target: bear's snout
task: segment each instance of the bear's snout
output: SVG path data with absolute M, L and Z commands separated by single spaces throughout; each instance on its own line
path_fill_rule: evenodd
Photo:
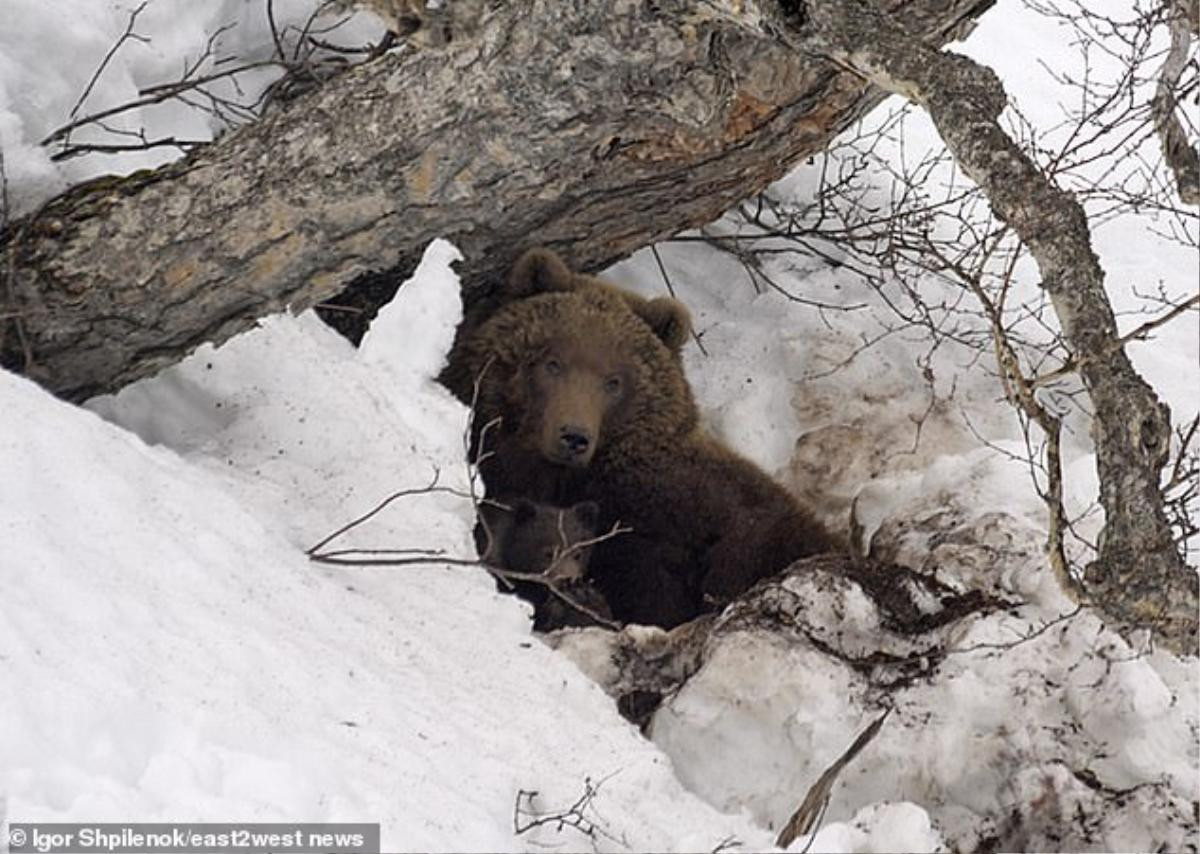
M 583 426 L 568 424 L 560 428 L 557 444 L 555 449 L 556 455 L 561 461 L 569 464 L 582 466 L 587 464 L 590 460 L 594 442 L 590 431 Z

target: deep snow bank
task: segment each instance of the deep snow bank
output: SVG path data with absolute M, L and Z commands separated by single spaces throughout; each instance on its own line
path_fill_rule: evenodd
M 382 318 L 361 355 L 310 316 L 272 319 L 218 351 L 206 348 L 178 367 L 93 406 L 153 442 L 54 399 L 25 380 L 0 374 L 0 406 L 7 418 L 0 445 L 0 525 L 6 545 L 0 562 L 0 800 L 5 820 L 356 820 L 382 823 L 385 850 L 523 850 L 539 844 L 591 847 L 582 835 L 550 826 L 517 838 L 511 828 L 517 790 L 537 790 L 542 808 L 566 807 L 582 793 L 585 778 L 605 779 L 594 802 L 602 849 L 708 850 L 730 835 L 761 848 L 768 838 L 743 818 L 720 814 L 681 787 L 665 757 L 617 715 L 611 701 L 566 660 L 530 638 L 527 611 L 479 569 L 436 566 L 330 571 L 306 561 L 301 550 L 396 489 L 424 485 L 438 466 L 443 484 L 461 484 L 464 410 L 430 381 L 457 317 L 457 282 L 445 267 L 454 250 L 435 243 L 417 277 Z M 440 548 L 469 557 L 469 503 L 452 496 L 427 496 L 402 504 L 359 537 L 363 545 Z

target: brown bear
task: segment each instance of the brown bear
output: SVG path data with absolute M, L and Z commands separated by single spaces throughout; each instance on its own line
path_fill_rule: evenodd
M 556 253 L 544 248 L 535 248 L 526 252 L 518 259 L 510 273 L 505 291 L 507 299 L 517 299 L 547 292 L 569 292 L 592 288 L 604 290 L 620 297 L 638 317 L 648 324 L 658 337 L 678 356 L 691 333 L 690 317 L 682 304 L 672 299 L 649 299 L 593 276 L 572 272 Z
M 456 332 L 454 344 L 446 365 L 438 379 L 468 403 L 474 379 L 458 352 L 479 326 L 503 307 L 515 301 L 541 293 L 599 289 L 620 297 L 636 315 L 640 317 L 678 357 L 691 332 L 690 316 L 681 304 L 672 299 L 649 299 L 611 284 L 599 278 L 572 272 L 554 252 L 543 248 L 535 248 L 527 251 L 518 258 L 502 284 L 483 289 L 473 297 L 465 308 L 463 321 Z
M 586 499 L 599 503 L 601 531 L 618 523 L 633 530 L 595 545 L 590 574 L 618 620 L 672 627 L 732 598 L 798 558 L 831 548 L 831 539 L 817 521 L 763 471 L 703 433 L 678 352 L 691 327 L 686 309 L 675 300 L 637 298 L 599 280 L 575 276 L 541 254 L 519 260 L 508 285 L 513 298 L 457 340 L 442 378 L 457 396 L 470 403 L 478 380 L 472 449 L 489 495 L 516 495 L 564 506 Z
M 516 572 L 545 575 L 556 580 L 575 580 L 585 577 L 591 548 L 588 543 L 596 537 L 599 509 L 595 502 L 585 501 L 563 508 L 518 497 L 505 500 L 489 500 L 479 504 L 480 522 L 475 531 L 476 546 L 483 561 Z
M 476 547 L 484 563 L 510 571 L 544 576 L 553 581 L 564 597 L 552 596 L 545 586 L 514 580 L 505 585 L 534 605 L 534 628 L 543 632 L 567 626 L 583 626 L 597 624 L 591 613 L 608 620 L 612 616 L 602 596 L 586 578 L 593 540 L 598 536 L 599 509 L 595 502 L 585 501 L 563 508 L 522 498 L 481 502 L 475 533 Z

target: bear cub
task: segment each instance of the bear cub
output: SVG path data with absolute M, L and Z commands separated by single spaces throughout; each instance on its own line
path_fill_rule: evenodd
M 598 536 L 599 508 L 594 501 L 582 501 L 564 508 L 520 498 L 501 501 L 486 500 L 479 507 L 480 516 L 474 531 L 477 549 L 483 562 L 508 571 L 547 576 L 569 598 L 607 619 L 611 617 L 607 604 L 586 577 L 593 546 L 591 542 Z M 542 632 L 565 626 L 592 625 L 596 622 L 585 613 L 552 594 L 543 586 L 527 582 L 512 581 L 516 592 L 535 606 L 534 628 Z

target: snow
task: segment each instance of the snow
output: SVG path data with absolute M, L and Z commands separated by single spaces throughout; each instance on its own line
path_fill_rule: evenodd
M 944 841 L 931 825 L 927 814 L 917 805 L 905 802 L 872 804 L 859 811 L 849 823 L 828 825 L 812 838 L 805 836 L 797 840 L 788 850 L 795 851 L 813 850 L 818 851 L 854 851 L 859 853 L 904 851 L 909 852 L 931 852 L 943 850 Z
M 888 689 L 796 637 L 742 628 L 718 635 L 703 666 L 655 715 L 650 736 L 670 754 L 683 781 L 721 808 L 750 810 L 762 823 L 779 828 L 795 807 L 795 796 L 822 773 L 887 704 L 895 710 L 878 735 L 836 786 L 827 816 L 832 821 L 851 821 L 862 805 L 903 799 L 922 806 L 953 850 L 972 850 L 1012 813 L 1040 800 L 1013 793 L 1012 779 L 1026 775 L 1031 789 L 1047 775 L 1054 780 L 1055 798 L 1066 802 L 1095 797 L 1083 778 L 1109 790 L 1136 792 L 1145 802 L 1114 801 L 1102 807 L 1088 803 L 1088 819 L 1106 818 L 1110 825 L 1087 834 L 1069 824 L 1059 827 L 1033 816 L 1022 821 L 1031 849 L 1097 847 L 1103 850 L 1178 850 L 1196 831 L 1187 829 L 1196 780 L 1194 682 L 1170 685 L 1160 669 L 1162 656 L 1132 648 L 1089 613 L 1052 623 L 1065 612 L 1032 605 L 1013 613 L 1001 612 L 957 624 L 942 640 L 952 651 L 931 677 Z M 854 602 L 853 589 L 833 597 L 800 589 L 805 624 L 827 628 L 828 644 L 861 658 L 876 650 L 910 655 L 906 640 L 889 638 L 871 611 Z M 959 566 L 995 562 L 991 548 L 952 530 L 964 547 L 935 555 L 939 574 L 959 579 Z M 989 524 L 1016 546 L 1002 555 L 1002 562 L 1041 564 L 1035 532 L 996 516 Z M 745 764 L 732 769 L 725 756 L 747 757 Z M 822 603 L 835 605 L 833 614 L 821 611 Z M 1023 640 L 1048 623 L 1052 629 Z M 1013 830 L 1000 837 L 1010 848 Z
M 712 848 L 729 834 L 761 847 L 767 837 L 741 817 L 722 815 L 682 788 L 665 757 L 618 716 L 610 700 L 571 664 L 531 638 L 527 610 L 479 569 L 417 566 L 375 571 L 320 568 L 302 550 L 394 489 L 425 485 L 436 465 L 443 485 L 462 487 L 465 410 L 430 379 L 458 319 L 457 280 L 447 266 L 455 250 L 440 242 L 430 248 L 416 278 L 373 328 L 364 356 L 311 316 L 274 318 L 215 352 L 208 347 L 163 375 L 91 408 L 154 439 L 154 445 L 90 412 L 61 404 L 25 380 L 5 374 L 0 389 L 12 427 L 0 444 L 5 539 L 13 544 L 0 564 L 6 595 L 0 637 L 6 684 L 21 687 L 0 695 L 0 790 L 12 820 L 309 820 L 382 822 L 384 850 L 519 850 L 544 842 L 581 844 L 548 828 L 519 839 L 511 830 L 517 790 L 535 790 L 546 807 L 573 803 L 588 777 L 605 780 L 595 801 L 606 832 L 640 850 Z M 470 557 L 470 501 L 453 496 L 422 496 L 373 525 L 363 545 L 440 547 Z M 412 328 L 405 306 L 427 321 Z
M 41 148 L 40 141 L 68 121 L 74 107 L 107 54 L 125 32 L 138 2 L 97 2 L 93 0 L 5 0 L 0 28 L 0 143 L 13 215 L 23 214 L 70 185 L 108 172 L 128 173 L 177 159 L 179 150 L 168 147 L 123 153 L 118 160 L 104 154 L 90 154 L 57 162 L 50 160 L 55 148 Z M 78 117 L 138 100 L 141 89 L 180 80 L 183 62 L 194 63 L 204 55 L 209 38 L 222 27 L 227 27 L 214 41 L 212 55 L 197 66 L 197 76 L 229 68 L 219 63 L 235 56 L 244 61 L 265 60 L 272 55 L 273 43 L 263 3 L 245 0 L 192 3 L 181 0 L 151 0 L 136 18 L 132 38 L 115 51 L 77 112 Z M 209 140 L 227 128 L 223 122 L 176 99 L 119 113 L 104 121 L 115 133 L 144 130 L 147 139 Z M 250 104 L 280 72 L 274 68 L 260 68 L 237 75 L 236 82 L 218 81 L 212 88 L 213 94 Z M 322 19 L 323 26 L 345 22 L 325 38 L 353 45 L 377 39 L 383 30 L 379 19 L 368 13 Z M 318 4 L 310 0 L 274 0 L 275 20 L 282 34 L 302 28 Z M 129 143 L 136 140 L 85 128 L 72 135 L 73 142 Z
M 461 315 L 451 245 L 437 240 L 356 350 L 309 314 L 265 318 L 257 329 L 84 408 L 66 406 L 26 380 L 0 372 L 0 533 L 0 820 L 379 821 L 385 850 L 711 850 L 734 839 L 745 850 L 765 850 L 813 781 L 879 712 L 861 677 L 811 647 L 749 632 L 724 635 L 701 671 L 655 715 L 648 740 L 621 718 L 599 686 L 613 662 L 583 635 L 568 657 L 530 634 L 528 610 L 476 567 L 433 564 L 371 570 L 313 564 L 304 550 L 396 491 L 436 484 L 456 490 L 401 498 L 338 545 L 439 550 L 449 558 L 473 557 L 461 405 L 433 381 Z M 1011 812 L 1035 830 L 1083 813 L 1105 849 L 1132 850 L 1155 838 L 1186 846 L 1200 767 L 1197 663 L 1122 640 L 1087 611 L 1003 652 L 997 649 L 1072 611 L 1040 552 L 1046 522 L 1025 465 L 1002 454 L 1026 452 L 996 380 L 961 351 L 898 333 L 858 353 L 878 300 L 847 273 L 815 259 L 775 260 L 771 273 L 806 298 L 867 309 L 833 312 L 754 290 L 736 259 L 698 243 L 665 243 L 659 250 L 676 293 L 690 306 L 707 355 L 689 344 L 684 360 L 709 429 L 820 507 L 829 523 L 844 530 L 852 510 L 869 541 L 958 589 L 987 589 L 1025 604 L 953 626 L 939 678 L 896 693 L 893 717 L 841 777 L 816 838 L 800 837 L 790 851 L 968 850 L 995 829 L 983 817 Z M 37 142 L 61 123 L 128 19 L 129 4 L 6 0 L 0 39 L 0 146 L 15 212 L 29 210 L 61 188 L 109 169 L 134 170 L 174 157 L 170 150 L 52 162 Z M 220 24 L 236 21 L 217 53 L 260 57 L 271 48 L 260 4 L 237 0 L 199 4 L 154 0 L 137 25 L 154 39 L 125 45 L 99 79 L 83 111 L 131 99 L 139 88 L 171 79 Z M 995 66 L 1028 115 L 1052 124 L 1060 115 L 1045 75 L 1029 57 L 1061 54 L 1056 28 L 1018 7 L 988 15 L 963 49 Z M 1137 291 L 1195 289 L 1197 257 L 1151 234 L 1145 220 L 1123 218 L 1097 228 L 1095 240 L 1118 310 L 1135 308 Z M 1200 329 L 1185 319 L 1129 350 L 1181 424 L 1200 410 Z M 872 607 L 852 590 L 833 600 L 800 585 L 814 619 L 860 651 L 885 638 Z M 542 809 L 570 806 L 590 782 L 600 784 L 594 801 L 595 839 L 551 824 L 517 836 L 512 821 L 519 790 L 535 790 Z M 169 103 L 128 114 L 119 126 L 200 139 L 222 130 L 208 117 Z M 1070 509 L 1083 510 L 1096 496 L 1094 457 L 1077 412 L 1066 449 Z M 667 290 L 654 258 L 646 251 L 611 269 L 608 278 L 649 295 Z M 363 14 L 346 25 L 345 42 L 375 38 L 380 22 Z M 278 0 L 280 22 L 301 24 L 313 3 Z M 813 171 L 800 168 L 779 187 L 797 196 L 812 191 Z M 934 138 L 915 116 L 912 141 Z M 243 81 L 251 98 L 270 76 Z M 1106 797 L 1126 791 L 1119 810 Z

